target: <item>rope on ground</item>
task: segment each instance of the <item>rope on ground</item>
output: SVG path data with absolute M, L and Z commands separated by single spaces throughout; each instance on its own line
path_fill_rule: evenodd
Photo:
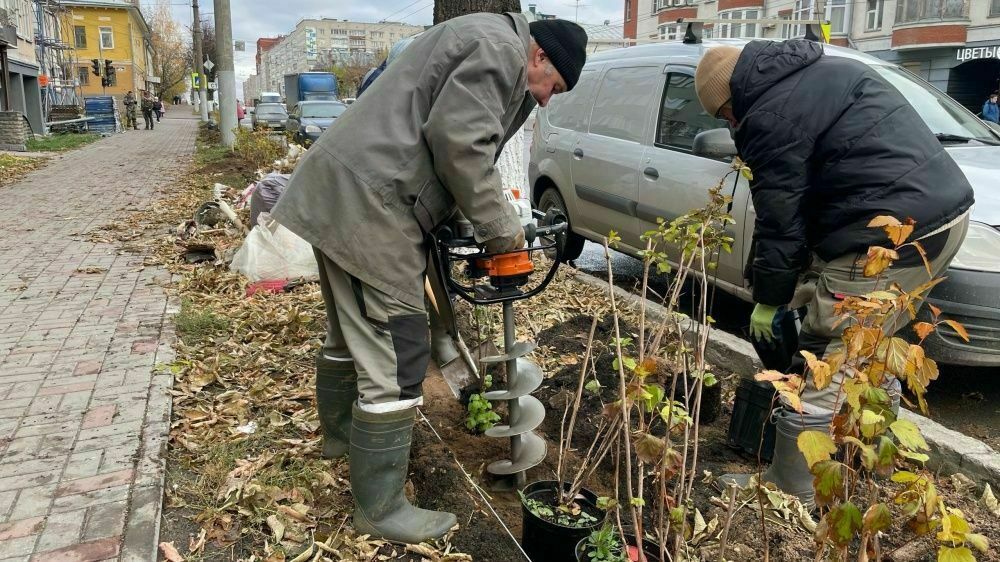
M 487 497 L 487 495 L 472 478 L 452 450 L 443 440 L 430 421 L 419 408 L 417 410 L 422 419 L 431 430 L 439 441 L 449 452 L 465 477 L 490 510 L 493 515 L 527 561 L 531 562 L 531 558 L 526 553 L 505 523 L 495 510 Z

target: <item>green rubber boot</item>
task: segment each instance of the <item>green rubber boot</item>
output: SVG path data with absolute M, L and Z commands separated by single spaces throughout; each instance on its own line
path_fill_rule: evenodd
M 352 406 L 358 399 L 357 382 L 357 375 L 353 361 L 337 361 L 328 359 L 320 352 L 316 360 L 316 401 L 323 434 L 322 457 L 327 458 L 338 458 L 347 454 L 350 446 L 351 418 Z
M 421 509 L 411 505 L 404 495 L 404 487 L 407 477 L 415 408 L 401 411 L 375 414 L 361 411 L 355 404 L 353 411 L 353 422 L 349 457 L 352 489 L 355 504 L 354 526 L 359 534 L 367 534 L 394 542 L 414 544 L 444 536 L 458 521 L 454 514 Z

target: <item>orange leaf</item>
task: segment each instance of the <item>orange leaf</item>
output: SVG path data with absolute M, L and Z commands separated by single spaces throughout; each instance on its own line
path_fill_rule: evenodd
M 867 259 L 864 266 L 864 276 L 869 277 L 876 277 L 890 267 L 891 263 L 899 257 L 897 251 L 887 248 L 875 246 L 869 248 L 867 255 Z
M 900 226 L 901 224 L 899 220 L 891 216 L 882 215 L 874 218 L 869 222 L 867 226 L 871 228 L 875 228 L 889 226 Z
M 894 244 L 894 245 L 899 246 L 903 244 L 914 230 L 914 226 L 911 224 L 903 224 L 905 225 L 893 226 L 885 226 L 883 229 Z
M 932 324 L 925 322 L 918 322 L 913 325 L 913 329 L 921 340 L 925 339 L 929 335 L 933 332 L 935 328 Z
M 952 320 L 944 320 L 944 324 L 945 323 L 955 330 L 958 334 L 964 341 L 969 342 L 970 340 L 968 333 L 964 326 L 956 321 Z
M 754 378 L 758 381 L 762 382 L 777 381 L 783 380 L 787 378 L 787 375 L 775 370 L 766 370 L 756 374 Z
M 929 259 L 923 246 L 919 241 L 914 241 L 909 244 L 913 245 L 920 255 L 923 261 L 925 268 L 928 273 L 928 275 L 932 277 L 933 275 Z
M 940 316 L 941 312 L 942 312 L 941 309 L 932 304 L 928 303 L 928 305 L 931 310 L 932 314 L 935 319 Z

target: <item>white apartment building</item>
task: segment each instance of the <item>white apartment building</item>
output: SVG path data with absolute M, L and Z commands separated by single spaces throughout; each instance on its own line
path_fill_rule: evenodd
M 307 71 L 339 62 L 346 62 L 374 66 L 377 58 L 399 40 L 423 31 L 425 27 L 396 22 L 365 23 L 330 18 L 300 20 L 292 31 L 261 56 L 261 67 L 258 74 L 260 91 L 272 91 L 281 92 L 283 88 L 283 75 Z
M 245 104 L 250 105 L 252 100 L 259 98 L 261 90 L 259 84 L 259 76 L 255 74 L 251 74 L 243 83 L 243 100 Z
M 680 18 L 701 18 L 734 21 L 706 26 L 705 37 L 784 38 L 803 36 L 804 30 L 794 24 L 794 20 L 825 19 L 831 23 L 831 43 L 854 48 L 903 66 L 932 83 L 977 113 L 988 94 L 1000 88 L 1000 0 L 623 0 L 625 36 L 635 43 L 683 39 L 684 26 L 674 23 Z M 769 19 L 775 22 L 761 25 L 735 23 L 742 19 Z

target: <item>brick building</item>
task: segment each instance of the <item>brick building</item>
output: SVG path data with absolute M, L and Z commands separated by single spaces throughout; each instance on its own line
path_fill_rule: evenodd
M 903 66 L 927 80 L 977 113 L 988 94 L 1000 88 L 1000 0 L 622 0 L 625 37 L 636 43 L 682 39 L 684 28 L 674 22 L 679 18 L 709 18 L 733 21 L 705 27 L 707 37 L 782 38 L 801 36 L 805 30 L 793 24 L 796 20 L 825 19 L 831 23 L 831 43 L 854 48 Z M 748 19 L 769 19 L 773 24 L 738 23 Z

